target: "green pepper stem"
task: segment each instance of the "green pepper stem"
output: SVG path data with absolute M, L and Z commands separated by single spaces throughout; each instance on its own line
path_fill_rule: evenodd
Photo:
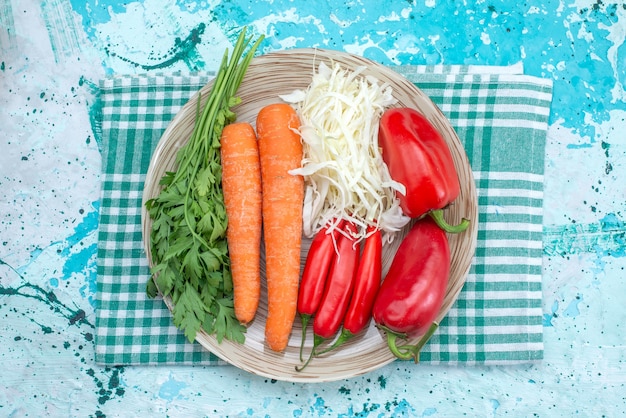
M 333 350 L 337 348 L 343 344 L 354 336 L 354 334 L 348 330 L 344 328 L 339 336 L 332 345 L 317 353 L 316 356 L 319 356 Z
M 399 334 L 386 329 L 388 346 L 390 350 L 398 359 L 405 360 L 414 359 L 415 363 L 419 362 L 420 351 L 432 336 L 438 328 L 438 322 L 433 322 L 428 330 L 416 344 L 412 345 L 407 344 L 399 346 L 397 344 L 397 338 L 405 338 L 405 334 Z
M 314 344 L 309 356 L 307 360 L 301 367 L 295 366 L 295 370 L 298 372 L 302 371 L 305 367 L 307 367 L 310 362 L 313 358 L 317 356 L 317 354 L 316 350 L 325 340 L 326 339 L 316 334 L 314 334 Z
M 451 233 L 459 233 L 465 231 L 468 227 L 470 223 L 469 219 L 463 218 L 459 224 L 455 225 L 450 225 L 444 218 L 442 209 L 438 209 L 429 212 L 430 217 L 435 221 L 438 226 L 446 232 Z
M 303 348 L 305 343 L 306 337 L 306 330 L 309 320 L 310 322 L 311 315 L 307 314 L 301 314 L 302 332 L 301 342 L 299 356 L 300 354 L 300 362 L 304 361 L 303 358 Z
M 314 349 L 312 349 L 307 360 L 306 361 L 302 366 L 295 366 L 296 373 L 297 372 L 299 372 L 305 369 L 308 365 L 314 356 L 315 352 Z
M 393 355 L 399 359 L 404 360 L 409 360 L 412 358 L 411 353 L 405 350 L 401 350 L 397 345 L 396 340 L 402 337 L 395 333 L 387 331 L 387 340 L 388 346 Z M 404 346 L 401 347 L 404 348 Z

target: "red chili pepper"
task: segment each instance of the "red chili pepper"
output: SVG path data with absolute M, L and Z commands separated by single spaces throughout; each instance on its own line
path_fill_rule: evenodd
M 443 302 L 449 278 L 450 264 L 450 251 L 446 233 L 430 218 L 425 218 L 416 222 L 400 245 L 375 300 L 373 310 L 373 318 L 378 327 L 386 331 L 390 350 L 400 359 L 413 359 L 418 363 L 420 350 L 434 332 L 438 325 L 435 321 Z M 396 346 L 397 337 L 403 337 L 424 335 L 417 345 Z
M 382 238 L 380 230 L 373 226 L 369 226 L 368 231 L 355 280 L 355 285 L 348 309 L 344 318 L 342 331 L 340 335 L 331 346 L 318 353 L 319 356 L 340 346 L 355 335 L 362 331 L 369 324 L 372 314 L 372 309 L 377 292 L 380 286 L 382 270 Z
M 337 251 L 329 271 L 323 297 L 313 322 L 314 338 L 314 344 L 309 358 L 304 365 L 296 370 L 301 371 L 316 354 L 317 347 L 325 340 L 333 337 L 338 331 L 347 309 L 354 285 L 359 259 L 359 247 L 355 242 L 350 233 L 351 224 L 345 226 L 346 235 L 338 236 Z
M 412 218 L 418 218 L 430 212 L 440 226 L 448 232 L 460 232 L 466 229 L 469 221 L 464 220 L 460 225 L 454 226 L 448 225 L 443 219 L 442 210 L 456 199 L 460 192 L 460 184 L 450 149 L 440 133 L 423 114 L 412 108 L 392 108 L 385 111 L 380 119 L 378 138 L 382 153 L 383 160 L 387 164 L 391 177 L 406 186 L 406 194 L 397 193 L 403 213 Z
M 338 252 L 335 257 L 328 276 L 327 283 L 322 300 L 314 321 L 313 327 L 315 335 L 325 339 L 333 337 L 337 332 L 343 319 L 348 306 L 353 287 L 359 259 L 359 247 L 355 243 L 352 237 L 348 235 L 339 237 L 338 244 Z
M 300 357 L 302 361 L 302 351 L 306 335 L 306 328 L 311 317 L 316 312 L 321 301 L 331 264 L 335 256 L 335 243 L 339 235 L 339 230 L 343 229 L 345 222 L 343 219 L 336 223 L 330 223 L 320 230 L 313 239 L 309 248 L 300 284 L 297 305 L 298 313 L 300 314 L 302 325 L 302 341 L 300 349 Z

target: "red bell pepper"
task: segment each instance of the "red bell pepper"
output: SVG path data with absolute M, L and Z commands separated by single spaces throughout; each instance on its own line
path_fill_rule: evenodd
M 466 229 L 469 221 L 465 220 L 456 226 L 448 225 L 443 219 L 442 210 L 456 199 L 460 192 L 460 184 L 450 149 L 439 132 L 424 115 L 412 108 L 391 108 L 384 112 L 379 123 L 378 139 L 384 161 L 387 165 L 392 179 L 406 186 L 406 194 L 397 193 L 403 213 L 412 218 L 418 218 L 428 213 L 435 218 L 440 226 L 448 232 L 460 232 Z
M 302 341 L 300 349 L 300 357 L 302 361 L 302 351 L 306 335 L 306 328 L 310 319 L 316 312 L 322 299 L 326 282 L 330 268 L 336 253 L 335 246 L 336 241 L 340 235 L 338 231 L 344 227 L 345 221 L 341 220 L 335 224 L 330 223 L 323 228 L 316 234 L 311 243 L 307 256 L 300 283 L 297 305 L 297 309 L 301 318 L 302 326 Z
M 435 331 L 438 325 L 435 321 L 443 302 L 448 283 L 450 267 L 450 250 L 447 235 L 431 218 L 427 217 L 416 222 L 400 245 L 377 295 L 373 309 L 373 318 L 379 328 L 386 332 L 389 348 L 399 359 L 419 359 L 419 351 Z M 409 345 L 397 346 L 397 337 L 404 338 L 423 335 L 418 345 Z

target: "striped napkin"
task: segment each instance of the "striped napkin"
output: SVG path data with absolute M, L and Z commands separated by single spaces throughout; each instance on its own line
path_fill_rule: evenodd
M 522 67 L 422 66 L 400 66 L 393 68 L 416 84 L 440 107 L 456 130 L 467 152 L 475 178 L 479 202 L 479 226 L 477 250 L 467 281 L 457 300 L 421 354 L 421 362 L 435 364 L 511 364 L 537 361 L 543 358 L 541 292 L 543 174 L 545 141 L 552 95 L 552 81 L 522 74 Z M 171 316 L 162 300 L 146 298 L 145 286 L 149 273 L 141 237 L 141 203 L 143 184 L 152 153 L 166 127 L 177 112 L 196 91 L 210 80 L 211 75 L 147 75 L 110 77 L 100 82 L 99 107 L 103 163 L 97 270 L 96 362 L 105 365 L 160 364 L 193 364 L 216 365 L 225 363 L 196 343 L 190 344 L 172 324 Z

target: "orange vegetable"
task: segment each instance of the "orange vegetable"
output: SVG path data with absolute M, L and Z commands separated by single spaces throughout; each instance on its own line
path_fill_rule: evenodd
M 224 127 L 221 136 L 222 185 L 228 222 L 226 234 L 232 273 L 234 297 L 234 306 L 236 318 L 243 324 L 247 324 L 254 319 L 259 304 L 261 284 L 260 273 L 260 249 L 262 230 L 262 192 L 259 153 L 256 134 L 252 126 L 244 122 L 228 124 Z
M 265 329 L 266 342 L 271 349 L 278 352 L 283 351 L 288 343 L 296 313 L 300 268 L 300 255 L 302 239 L 302 210 L 304 195 L 304 180 L 300 175 L 290 175 L 287 171 L 300 167 L 303 154 L 303 148 L 299 134 L 295 131 L 301 124 L 295 111 L 290 105 L 281 103 L 266 106 L 258 113 L 256 124 L 260 154 L 263 200 L 263 222 L 266 259 L 266 275 L 268 294 L 268 314 Z

